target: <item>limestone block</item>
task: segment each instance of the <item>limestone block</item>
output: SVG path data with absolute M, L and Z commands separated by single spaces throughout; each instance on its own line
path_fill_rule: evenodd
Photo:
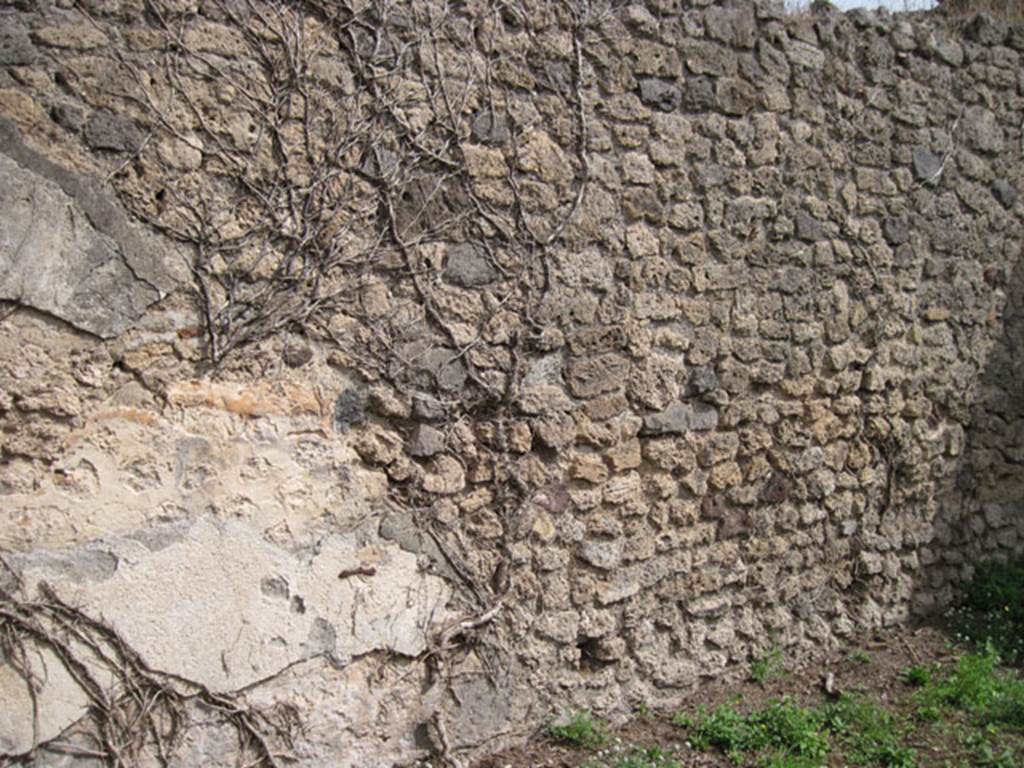
M 603 570 L 612 570 L 618 567 L 621 562 L 623 553 L 623 542 L 619 539 L 605 540 L 588 541 L 583 544 L 579 552 L 580 558 L 596 568 Z
M 608 476 L 608 468 L 599 456 L 586 454 L 578 457 L 573 463 L 570 468 L 570 473 L 573 478 L 594 484 L 599 484 L 604 482 Z
M 557 611 L 548 613 L 539 621 L 538 632 L 544 636 L 562 643 L 572 643 L 576 641 L 579 627 L 579 614 L 575 611 Z
M 799 40 L 790 39 L 786 41 L 784 47 L 786 55 L 791 64 L 813 70 L 819 70 L 823 68 L 826 59 L 825 54 L 820 48 L 809 43 Z
M 610 353 L 576 360 L 569 365 L 568 380 L 571 391 L 578 397 L 592 397 L 620 388 L 624 383 L 630 367 L 627 359 L 615 354 Z
M 461 463 L 451 456 L 443 455 L 434 459 L 423 478 L 423 489 L 429 493 L 434 493 L 446 495 L 457 493 L 463 489 L 466 483 L 465 472 Z
M 76 23 L 72 22 L 45 26 L 35 30 L 34 35 L 37 42 L 47 46 L 80 50 L 92 49 L 106 45 L 110 42 L 106 35 L 94 25 L 83 21 Z
M 723 46 L 703 41 L 689 41 L 683 49 L 683 54 L 686 65 L 692 73 L 700 75 L 705 74 L 715 76 L 731 76 L 735 74 L 738 68 L 737 59 L 734 53 Z
M 518 163 L 521 170 L 535 175 L 543 182 L 560 185 L 567 185 L 572 181 L 574 174 L 572 163 L 563 149 L 544 131 L 537 130 L 530 133 L 524 140 L 519 150 Z

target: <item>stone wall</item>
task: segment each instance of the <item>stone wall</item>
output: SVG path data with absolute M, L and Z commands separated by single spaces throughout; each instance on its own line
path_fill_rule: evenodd
M 0 1 L 0 606 L 1 751 L 34 766 L 99 764 L 117 745 L 126 764 L 235 765 L 240 752 L 265 765 L 386 766 L 433 754 L 454 760 L 523 739 L 554 710 L 584 707 L 617 718 L 639 703 L 667 706 L 701 679 L 733 673 L 774 643 L 797 651 L 947 606 L 980 559 L 1024 556 L 1024 272 L 1024 31 L 983 16 L 955 26 L 938 14 L 783 13 L 771 3 L 433 2 L 222 0 Z

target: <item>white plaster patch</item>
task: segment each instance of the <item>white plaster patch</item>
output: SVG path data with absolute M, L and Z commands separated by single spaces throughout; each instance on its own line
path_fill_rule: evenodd
M 420 572 L 416 556 L 390 544 L 358 545 L 353 534 L 324 536 L 311 555 L 298 555 L 269 543 L 261 532 L 242 522 L 204 519 L 189 526 L 180 524 L 148 529 L 133 537 L 114 539 L 60 554 L 41 552 L 14 558 L 31 595 L 44 580 L 61 599 L 111 626 L 151 667 L 201 684 L 216 692 L 238 691 L 274 676 L 295 663 L 322 655 L 340 666 L 357 656 L 380 650 L 413 657 L 426 649 L 431 626 L 443 618 L 450 591 L 443 579 Z M 42 737 L 51 738 L 83 714 L 73 683 L 57 674 L 48 682 L 69 705 L 41 708 Z M 13 699 L 17 711 L 1 721 L 0 742 L 19 752 L 32 742 L 31 705 L 26 695 Z M 17 689 L 18 680 L 7 681 L 12 670 L 6 669 L 0 680 L 3 690 Z M 115 567 L 94 568 L 99 551 Z M 82 558 L 88 568 L 75 565 Z

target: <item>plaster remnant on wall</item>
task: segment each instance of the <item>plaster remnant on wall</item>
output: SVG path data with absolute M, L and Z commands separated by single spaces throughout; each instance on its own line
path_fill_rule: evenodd
M 415 730 L 435 713 L 440 703 L 437 689 L 428 689 L 425 669 L 414 662 L 388 656 L 384 652 L 359 657 L 341 669 L 322 658 L 299 663 L 247 692 L 247 700 L 257 706 L 290 705 L 296 707 L 303 724 L 303 737 L 296 745 L 296 755 L 301 765 L 311 768 L 383 768 L 412 762 L 415 755 L 425 755 L 424 744 L 416 742 Z M 210 750 L 197 749 L 195 755 L 208 760 Z M 229 760 L 232 754 L 229 745 L 222 755 Z
M 412 658 L 426 650 L 432 630 L 444 617 L 450 589 L 441 578 L 420 572 L 416 556 L 386 543 L 360 543 L 355 535 L 326 535 L 309 558 L 268 543 L 260 531 L 242 522 L 202 519 L 176 533 L 176 540 L 154 550 L 134 537 L 113 538 L 57 554 L 43 550 L 11 558 L 11 566 L 20 572 L 29 595 L 44 581 L 62 601 L 107 624 L 153 669 L 198 683 L 215 692 L 234 692 L 269 679 L 298 662 L 321 656 L 341 668 L 358 657 L 378 651 Z M 44 703 L 62 703 L 42 711 L 39 740 L 53 737 L 83 714 L 81 693 L 56 659 L 49 659 L 41 695 Z M 31 701 L 28 711 L 12 710 L 0 734 L 10 745 L 8 751 L 23 752 L 31 741 Z M 3 689 L 13 693 L 4 700 L 24 705 L 28 695 L 15 695 L 25 682 L 5 666 L 0 673 Z M 297 613 L 280 594 L 285 589 L 303 601 L 305 609 Z M 118 563 L 112 573 L 96 563 Z

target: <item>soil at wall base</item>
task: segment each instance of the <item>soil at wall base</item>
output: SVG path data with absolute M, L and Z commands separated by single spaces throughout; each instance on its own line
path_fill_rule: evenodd
M 768 702 L 786 697 L 803 705 L 817 705 L 829 699 L 823 688 L 826 673 L 833 673 L 836 693 L 857 693 L 878 702 L 891 711 L 910 717 L 913 713 L 912 688 L 901 681 L 900 672 L 908 667 L 940 664 L 948 668 L 965 650 L 952 641 L 952 631 L 939 623 L 879 630 L 864 634 L 837 650 L 810 656 L 797 663 L 784 663 L 785 673 L 762 684 L 749 680 L 738 684 L 721 681 L 703 684 L 686 697 L 677 711 L 695 713 L 701 706 L 711 709 L 722 703 L 737 703 L 741 711 L 756 710 Z M 685 730 L 671 724 L 672 712 L 647 712 L 612 733 L 612 738 L 625 745 L 679 750 L 677 759 L 684 768 L 737 768 L 723 753 L 713 751 L 703 752 L 687 747 Z M 471 768 L 580 768 L 596 758 L 593 752 L 554 743 L 541 732 L 528 746 L 504 751 L 476 762 Z M 962 745 L 947 719 L 934 727 L 920 728 L 906 742 L 916 750 L 918 768 L 976 764 L 976 749 Z M 830 768 L 850 765 L 846 757 L 834 749 L 829 762 Z

